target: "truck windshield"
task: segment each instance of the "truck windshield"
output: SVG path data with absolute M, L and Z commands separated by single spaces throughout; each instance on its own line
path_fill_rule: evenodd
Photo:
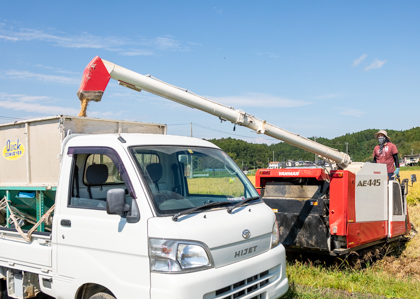
M 229 202 L 233 205 L 245 199 L 259 195 L 248 179 L 227 154 L 218 149 L 195 147 L 169 146 L 140 146 L 130 148 L 131 153 L 140 171 L 143 175 L 153 196 L 154 204 L 158 214 L 165 216 L 172 215 L 181 211 L 214 202 Z M 229 204 L 222 204 L 218 207 L 227 208 Z

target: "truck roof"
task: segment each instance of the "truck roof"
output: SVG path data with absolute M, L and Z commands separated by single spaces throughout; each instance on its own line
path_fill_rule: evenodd
M 72 146 L 74 142 L 79 146 L 84 143 L 84 139 L 87 144 L 91 145 L 97 141 L 108 141 L 113 140 L 118 141 L 118 137 L 122 137 L 126 141 L 123 146 L 130 147 L 128 146 L 147 145 L 163 145 L 198 146 L 203 147 L 220 148 L 208 141 L 196 138 L 187 137 L 183 136 L 171 135 L 147 134 L 139 133 L 122 133 L 120 134 L 72 134 L 68 142 L 68 146 Z M 73 138 L 77 136 L 77 140 Z
M 29 123 L 44 123 L 50 120 L 54 120 L 61 119 L 62 122 L 74 120 L 76 119 L 86 121 L 94 121 L 100 123 L 104 123 L 109 122 L 116 123 L 121 122 L 119 123 L 138 125 L 144 125 L 157 126 L 166 127 L 166 124 L 157 123 L 141 122 L 137 121 L 121 120 L 110 119 L 90 117 L 83 117 L 68 115 L 56 115 L 52 116 L 30 119 L 25 119 L 8 123 L 4 123 L 0 124 L 0 127 L 6 127 L 12 125 L 22 124 Z

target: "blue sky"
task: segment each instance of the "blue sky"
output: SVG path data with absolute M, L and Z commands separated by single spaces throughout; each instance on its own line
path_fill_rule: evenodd
M 331 138 L 370 128 L 404 130 L 419 126 L 420 62 L 420 1 L 111 1 L 31 1 L 23 2 L 2 1 L 0 12 L 0 122 L 62 114 L 77 115 L 81 104 L 76 95 L 85 66 L 97 55 L 104 59 L 142 74 L 149 74 L 171 84 L 185 88 L 210 99 L 247 112 L 282 128 L 301 135 Z M 88 116 L 162 123 L 168 124 L 168 134 L 189 136 L 192 122 L 194 137 L 209 138 L 233 137 L 256 143 L 272 143 L 277 141 L 269 137 L 255 134 L 246 128 L 237 127 L 235 132 L 231 123 L 222 123 L 215 117 L 143 92 L 139 93 L 119 86 L 112 79 L 101 102 L 89 104 Z

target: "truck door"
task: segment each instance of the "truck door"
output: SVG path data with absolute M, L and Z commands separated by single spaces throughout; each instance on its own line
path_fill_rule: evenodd
M 388 199 L 389 209 L 388 234 L 389 238 L 405 234 L 406 230 L 407 230 L 406 226 L 407 208 L 406 199 L 402 196 L 401 187 L 398 181 L 389 181 L 389 190 L 388 194 L 389 200 Z
M 149 296 L 150 281 L 147 233 L 147 217 L 140 218 L 137 223 L 127 223 L 127 218 L 117 215 L 109 215 L 106 211 L 106 198 L 108 189 L 121 188 L 126 192 L 126 203 L 132 207 L 136 204 L 134 191 L 125 166 L 117 152 L 110 148 L 87 148 L 69 148 L 68 156 L 71 172 L 68 191 L 60 193 L 62 197 L 55 229 L 57 246 L 57 272 L 62 278 L 59 286 L 65 293 L 62 297 L 69 298 L 68 294 L 74 294 L 79 287 L 86 283 L 92 283 L 106 287 L 118 298 L 129 298 L 134 294 L 140 298 L 145 298 Z

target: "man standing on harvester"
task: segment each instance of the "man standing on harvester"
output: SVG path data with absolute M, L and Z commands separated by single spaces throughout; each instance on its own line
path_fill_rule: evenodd
M 390 140 L 385 130 L 380 130 L 375 134 L 375 138 L 378 140 L 379 144 L 375 146 L 373 153 L 373 163 L 379 163 L 386 164 L 387 166 L 388 180 L 392 180 L 395 175 L 396 177 L 399 173 L 399 166 L 398 151 L 396 146 Z M 394 168 L 394 162 L 395 164 L 395 171 Z

